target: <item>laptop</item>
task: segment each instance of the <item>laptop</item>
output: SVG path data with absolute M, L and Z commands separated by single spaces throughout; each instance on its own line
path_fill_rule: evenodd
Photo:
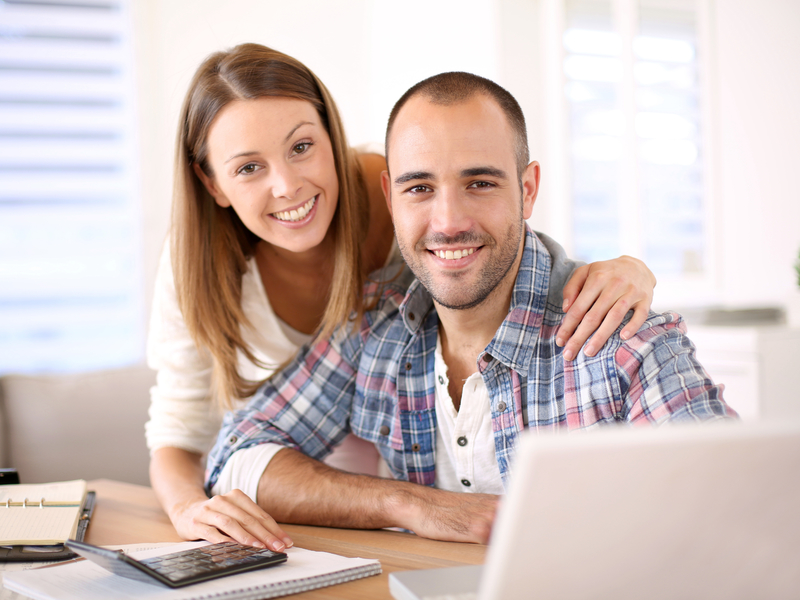
M 784 425 L 732 423 L 673 426 L 645 430 L 613 429 L 566 435 L 522 433 L 508 491 L 495 522 L 485 565 L 390 573 L 390 590 L 395 600 L 605 599 L 670 600 L 683 599 L 768 600 L 800 597 L 800 423 Z

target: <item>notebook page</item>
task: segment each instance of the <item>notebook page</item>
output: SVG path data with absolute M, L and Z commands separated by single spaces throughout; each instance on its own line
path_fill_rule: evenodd
M 50 598 L 57 600 L 187 600 L 195 598 L 211 598 L 224 599 L 273 597 L 304 591 L 304 579 L 317 588 L 380 573 L 380 561 L 357 558 L 348 558 L 327 553 L 291 548 L 287 550 L 289 561 L 279 566 L 231 576 L 172 590 L 161 586 L 122 578 L 109 572 L 87 560 L 36 570 L 9 573 L 4 576 L 4 584 L 8 589 L 38 598 Z M 182 544 L 173 547 L 135 554 L 140 558 L 148 555 L 163 554 L 183 548 Z
M 30 545 L 45 545 L 62 543 L 74 535 L 80 514 L 80 507 L 48 507 L 44 508 L 34 507 L 23 508 L 19 507 L 6 508 L 0 505 L 0 543 L 7 545 L 23 544 Z
M 26 498 L 29 505 L 38 505 L 42 498 L 45 505 L 64 504 L 81 505 L 86 494 L 88 484 L 83 480 L 38 484 L 20 484 L 0 486 L 0 505 L 4 505 L 8 502 L 13 505 L 21 505 Z

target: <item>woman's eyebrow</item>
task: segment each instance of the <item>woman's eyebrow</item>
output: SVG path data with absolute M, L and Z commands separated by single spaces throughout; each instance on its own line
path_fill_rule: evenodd
M 298 129 L 304 125 L 313 125 L 314 123 L 307 121 L 298 123 L 295 127 L 292 128 L 284 139 L 284 143 L 290 139 Z M 233 155 L 226 160 L 225 160 L 223 164 L 226 164 L 232 160 L 242 157 L 250 156 L 258 154 L 256 151 L 246 151 Z
M 284 142 L 288 141 L 301 126 L 306 125 L 313 125 L 313 123 L 308 121 L 304 121 L 297 124 L 287 135 L 284 140 Z

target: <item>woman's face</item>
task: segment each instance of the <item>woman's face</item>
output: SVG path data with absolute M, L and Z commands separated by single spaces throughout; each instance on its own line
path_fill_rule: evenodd
M 265 97 L 253 100 L 237 100 L 226 105 L 213 121 L 208 134 L 208 161 L 214 176 L 209 178 L 196 166 L 196 172 L 218 204 L 223 207 L 231 206 L 248 229 L 269 244 L 294 252 L 302 252 L 318 246 L 325 238 L 338 202 L 338 181 L 330 138 L 312 104 L 306 101 L 286 98 Z

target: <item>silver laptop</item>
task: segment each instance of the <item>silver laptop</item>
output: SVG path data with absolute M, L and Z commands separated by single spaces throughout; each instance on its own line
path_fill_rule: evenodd
M 522 434 L 509 489 L 494 526 L 485 566 L 398 572 L 390 574 L 390 591 L 396 600 L 469 599 L 485 600 L 548 599 L 680 600 L 689 599 L 762 600 L 800 598 L 800 424 L 779 425 L 734 423 L 679 426 L 643 430 L 615 429 L 567 435 Z

